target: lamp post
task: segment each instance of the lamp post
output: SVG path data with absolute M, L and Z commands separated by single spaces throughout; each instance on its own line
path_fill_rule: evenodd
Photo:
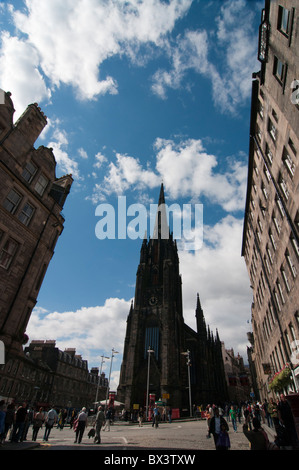
M 105 362 L 104 359 L 110 359 L 109 357 L 105 357 L 103 354 L 101 357 L 102 358 L 101 363 L 100 372 L 97 384 L 96 394 L 95 401 L 95 406 L 97 403 L 98 397 L 98 393 L 99 387 L 102 371 L 103 363 Z
M 148 357 L 148 363 L 147 380 L 147 386 L 146 403 L 146 418 L 148 421 L 148 413 L 149 395 L 149 383 L 150 365 L 150 357 L 151 353 L 154 353 L 155 351 L 149 347 L 148 351 L 147 349 Z
M 188 368 L 188 372 L 189 396 L 189 403 L 190 413 L 190 417 L 192 417 L 192 408 L 191 391 L 191 386 L 190 369 L 191 365 L 190 356 L 190 352 L 188 349 L 186 352 L 182 352 L 181 354 L 187 357 L 187 363 L 186 363 Z
M 118 354 L 118 350 L 117 352 L 113 347 L 112 350 L 111 359 L 110 368 L 109 377 L 107 389 L 106 396 L 105 410 L 107 409 L 107 405 L 108 397 L 110 386 L 110 382 L 112 366 L 113 358 L 115 354 Z

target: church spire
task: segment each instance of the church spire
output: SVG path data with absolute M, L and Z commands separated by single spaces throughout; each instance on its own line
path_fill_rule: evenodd
M 207 335 L 206 326 L 203 310 L 201 306 L 199 295 L 197 292 L 197 303 L 195 317 L 196 315 L 197 333 L 203 336 L 204 338 Z
M 160 189 L 159 199 L 157 212 L 154 230 L 153 235 L 153 239 L 167 239 L 167 241 L 170 237 L 170 234 L 167 217 L 164 192 L 164 186 L 162 182 Z

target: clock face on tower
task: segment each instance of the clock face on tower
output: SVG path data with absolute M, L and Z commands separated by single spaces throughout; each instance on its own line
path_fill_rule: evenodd
M 149 299 L 149 305 L 153 306 L 157 304 L 158 300 L 156 296 L 152 295 Z

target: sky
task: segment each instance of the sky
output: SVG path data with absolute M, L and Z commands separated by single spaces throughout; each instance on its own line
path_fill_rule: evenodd
M 121 365 L 127 317 L 134 292 L 143 234 L 130 208 L 139 203 L 149 213 L 150 205 L 158 203 L 160 187 L 163 181 L 166 204 L 190 205 L 194 234 L 199 227 L 195 223 L 195 206 L 203 208 L 202 244 L 192 251 L 183 243 L 188 234 L 186 229 L 178 243 L 185 323 L 195 329 L 196 298 L 199 294 L 206 321 L 213 333 L 217 331 L 222 342 L 247 362 L 247 332 L 250 331 L 252 293 L 244 260 L 241 256 L 242 236 L 247 178 L 252 73 L 260 69 L 257 59 L 258 31 L 263 5 L 262 0 L 63 0 L 16 0 L 0 1 L 0 88 L 12 93 L 16 121 L 30 103 L 37 102 L 48 119 L 48 124 L 35 144 L 52 147 L 57 162 L 56 177 L 71 173 L 75 180 L 63 210 L 65 228 L 57 244 L 27 329 L 28 339 L 54 339 L 61 350 L 72 347 L 88 361 L 88 367 L 100 367 L 102 354 L 111 358 L 112 347 L 119 352 L 113 358 L 110 389 L 116 389 Z M 104 230 L 104 208 L 114 210 L 116 225 L 115 236 Z M 126 229 L 122 239 L 119 231 L 118 215 L 125 216 Z M 111 362 L 106 359 L 102 369 L 108 376 Z M 119 201 L 125 202 L 126 212 L 120 210 Z

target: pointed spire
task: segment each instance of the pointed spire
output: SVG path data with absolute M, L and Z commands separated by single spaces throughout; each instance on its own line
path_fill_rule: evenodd
M 202 335 L 206 336 L 207 332 L 206 331 L 206 325 L 204 316 L 200 301 L 199 295 L 197 292 L 197 303 L 195 316 L 196 316 L 197 329 L 197 333 L 199 333 Z
M 164 191 L 164 187 L 163 182 L 161 185 L 159 197 L 158 207 L 155 224 L 153 235 L 153 239 L 167 239 L 167 241 L 170 237 L 170 233 L 168 224 L 166 211 Z
M 165 204 L 164 188 L 163 181 L 160 188 L 159 200 L 158 205 L 160 206 L 161 204 Z

